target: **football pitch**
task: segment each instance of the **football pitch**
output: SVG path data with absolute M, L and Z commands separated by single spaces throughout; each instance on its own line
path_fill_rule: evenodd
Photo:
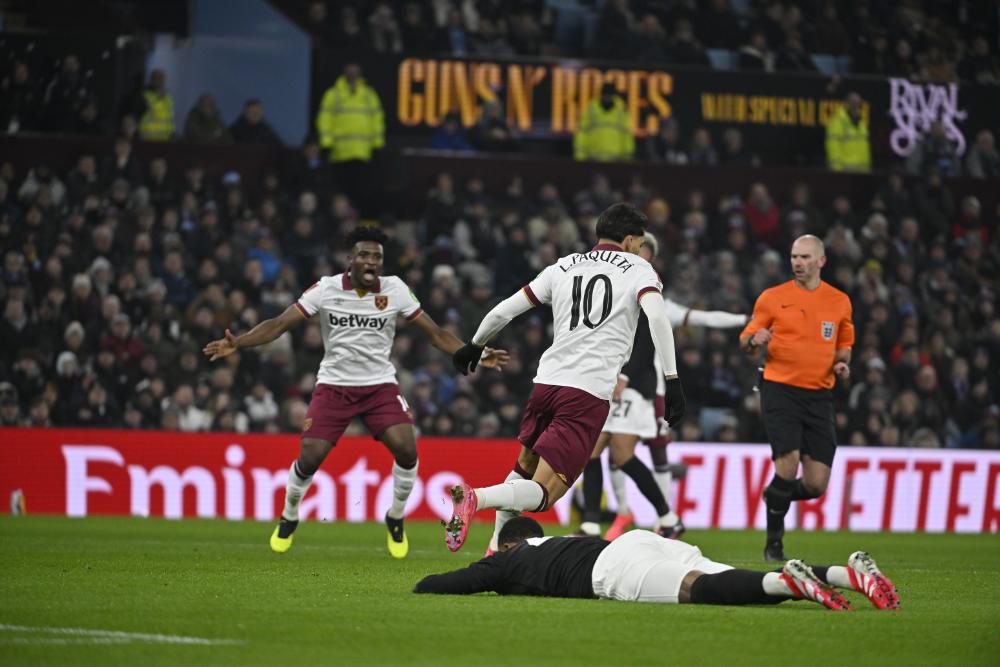
M 1000 536 L 791 533 L 785 541 L 788 554 L 819 564 L 843 563 L 852 550 L 867 548 L 901 591 L 901 612 L 879 612 L 858 594 L 848 593 L 856 611 L 839 614 L 807 602 L 789 602 L 773 607 L 704 607 L 479 595 L 468 597 L 414 595 L 410 589 L 423 575 L 463 566 L 480 555 L 491 526 L 475 524 L 466 547 L 456 555 L 444 549 L 442 528 L 429 522 L 408 524 L 411 552 L 406 561 L 393 561 L 386 552 L 382 525 L 302 523 L 291 552 L 278 557 L 268 547 L 270 523 L 106 518 L 2 517 L 0 526 L 0 664 L 5 665 L 532 665 L 735 665 L 1000 664 Z M 769 569 L 759 558 L 762 534 L 750 532 L 691 531 L 686 537 L 711 558 L 742 567 Z

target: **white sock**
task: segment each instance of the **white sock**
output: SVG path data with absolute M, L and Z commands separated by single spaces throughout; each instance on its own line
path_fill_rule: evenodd
M 665 500 L 670 504 L 670 494 L 672 482 L 672 474 L 669 470 L 659 471 L 654 468 L 653 476 L 662 493 Z
M 292 521 L 299 521 L 298 509 L 302 499 L 310 487 L 313 477 L 311 475 L 306 478 L 301 478 L 297 472 L 297 462 L 293 462 L 292 466 L 290 467 L 286 485 L 285 504 L 281 516 L 287 520 Z
M 617 466 L 610 466 L 610 480 L 617 504 L 616 511 L 618 515 L 626 515 L 630 513 L 626 490 L 626 474 Z
M 387 516 L 394 519 L 400 519 L 404 517 L 406 502 L 411 492 L 417 476 L 418 463 L 415 463 L 412 468 L 407 469 L 400 466 L 394 461 L 392 468 L 393 484 L 393 499 L 391 507 L 388 511 Z
M 665 527 L 671 527 L 676 525 L 680 519 L 678 515 L 671 509 L 668 513 L 659 517 L 656 524 L 656 528 Z
M 774 572 L 770 572 L 764 574 L 763 583 L 763 589 L 766 594 L 770 595 L 788 597 L 797 597 L 784 581 L 780 578 L 780 573 Z
M 843 566 L 828 566 L 826 578 L 829 584 L 841 588 L 853 590 L 858 590 L 852 581 L 848 572 L 848 568 Z M 862 581 L 868 577 L 855 573 L 857 579 Z
M 589 536 L 600 536 L 600 525 L 595 522 L 582 522 L 580 528 L 581 532 L 582 532 Z
M 478 502 L 478 509 L 501 509 L 515 512 L 522 511 L 535 511 L 541 506 L 545 496 L 542 486 L 537 482 L 520 478 L 494 486 L 475 489 Z
M 489 547 L 492 551 L 497 551 L 499 547 L 498 542 L 499 535 L 504 525 L 511 519 L 520 516 L 520 512 L 496 509 L 495 530 L 490 540 Z M 512 470 L 505 479 L 505 483 L 516 480 L 523 479 L 522 475 Z

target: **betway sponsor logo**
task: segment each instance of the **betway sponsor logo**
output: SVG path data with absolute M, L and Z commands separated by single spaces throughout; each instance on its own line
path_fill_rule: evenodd
M 129 463 L 119 449 L 103 445 L 64 445 L 62 449 L 66 473 L 66 515 L 79 517 L 88 515 L 89 501 L 94 494 L 128 494 L 131 515 L 150 516 L 154 493 L 162 494 L 162 516 L 170 519 L 189 515 L 192 501 L 197 517 L 213 518 L 220 516 L 233 520 L 248 518 L 271 521 L 277 517 L 276 502 L 283 499 L 288 470 L 254 467 L 243 469 L 246 456 L 242 446 L 233 443 L 226 450 L 224 467 L 214 473 L 204 466 L 192 466 L 180 469 L 163 464 L 149 468 Z M 300 517 L 327 520 L 364 521 L 383 516 L 392 503 L 392 477 L 369 467 L 366 458 L 360 457 L 350 469 L 335 478 L 322 470 L 315 473 L 309 494 L 300 506 Z M 452 506 L 448 489 L 464 480 L 460 475 L 451 471 L 440 471 L 426 479 L 417 478 L 406 507 L 408 514 L 424 503 L 441 519 L 450 519 Z M 128 489 L 117 488 L 112 480 L 120 480 L 121 474 L 111 474 L 114 468 L 127 471 Z M 374 507 L 369 504 L 370 487 L 376 487 Z
M 339 316 L 339 317 L 329 312 L 328 317 L 331 326 L 336 326 L 358 328 L 382 329 L 388 321 L 388 317 L 372 317 L 360 316 L 352 314 L 349 316 Z

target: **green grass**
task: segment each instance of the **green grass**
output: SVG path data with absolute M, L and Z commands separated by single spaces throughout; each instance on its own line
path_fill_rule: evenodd
M 785 543 L 798 556 L 816 563 L 843 562 L 853 549 L 868 548 L 902 591 L 902 612 L 879 612 L 853 592 L 854 613 L 837 614 L 805 602 L 751 608 L 647 605 L 605 601 L 479 596 L 416 596 L 409 591 L 422 575 L 461 566 L 475 558 L 490 529 L 484 524 L 474 525 L 469 545 L 457 555 L 446 552 L 441 527 L 427 523 L 408 526 L 412 552 L 406 561 L 393 561 L 385 551 L 382 525 L 302 524 L 291 552 L 277 557 L 266 545 L 272 526 L 258 523 L 4 516 L 0 518 L 0 665 L 407 665 L 412 664 L 480 667 L 486 665 L 677 665 L 956 664 L 1000 664 L 1000 540 L 999 536 L 793 533 Z M 750 532 L 690 532 L 688 538 L 713 559 L 755 569 L 767 569 L 758 559 L 763 536 Z M 138 641 L 92 644 L 90 638 L 14 629 L 5 626 L 81 628 L 237 640 L 235 645 L 179 645 Z

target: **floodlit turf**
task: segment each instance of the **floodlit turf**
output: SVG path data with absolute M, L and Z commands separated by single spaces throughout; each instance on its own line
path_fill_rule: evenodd
M 97 518 L 79 519 L 0 516 L 0 665 L 344 665 L 437 665 L 478 667 L 485 665 L 728 665 L 999 664 L 1000 648 L 1000 535 L 974 536 L 794 533 L 785 540 L 789 553 L 816 563 L 843 562 L 853 549 L 868 548 L 902 591 L 902 612 L 878 612 L 857 594 L 848 594 L 857 611 L 838 614 L 804 602 L 752 608 L 644 605 L 593 600 L 567 600 L 493 596 L 418 596 L 409 591 L 422 575 L 463 565 L 478 556 L 490 528 L 476 523 L 464 550 L 453 555 L 444 548 L 442 528 L 428 523 L 409 525 L 410 558 L 395 562 L 385 551 L 383 526 L 303 523 L 290 552 L 278 557 L 267 548 L 270 524 Z M 758 559 L 763 537 L 758 533 L 693 531 L 688 537 L 712 558 L 739 566 L 767 569 Z M 193 643 L 176 637 L 231 641 L 224 644 Z

